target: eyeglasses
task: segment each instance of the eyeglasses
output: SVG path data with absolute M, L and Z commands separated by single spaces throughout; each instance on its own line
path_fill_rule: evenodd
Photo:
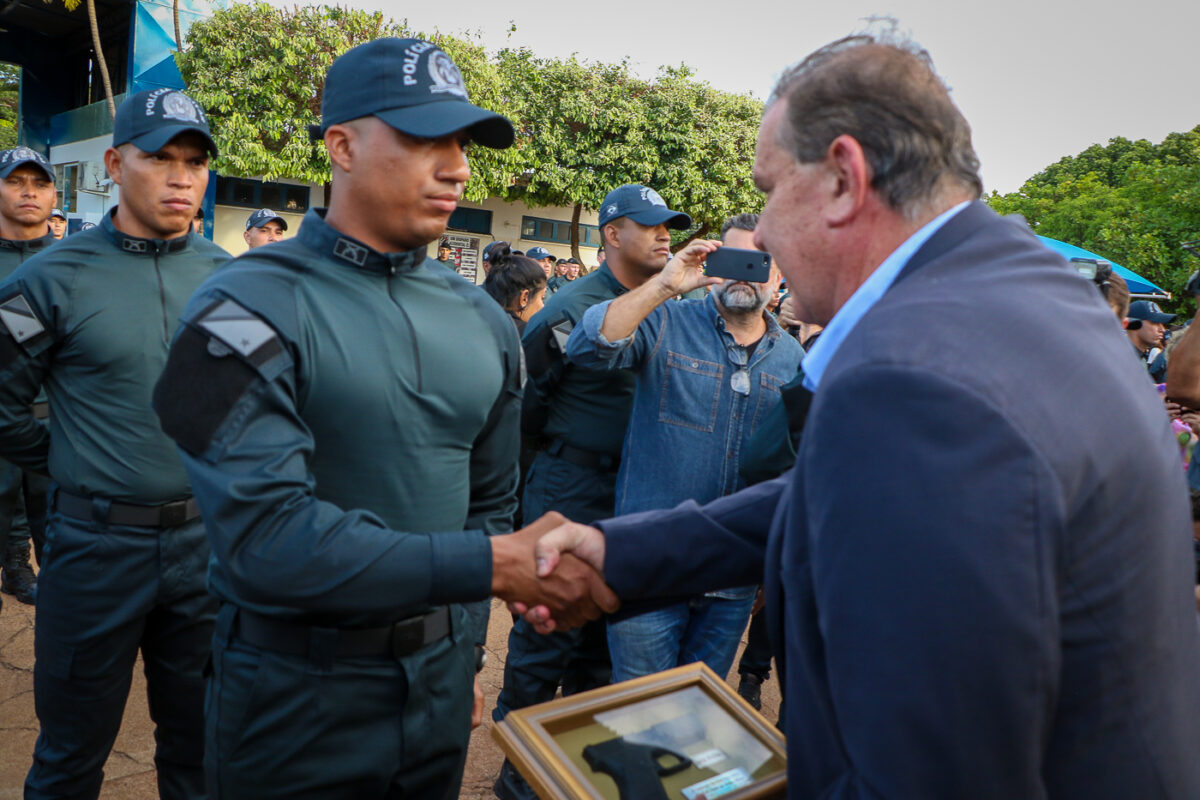
M 732 391 L 745 396 L 749 396 L 751 387 L 748 365 L 748 353 L 745 347 L 736 344 L 727 346 L 727 357 L 735 369 L 731 375 L 730 384 Z

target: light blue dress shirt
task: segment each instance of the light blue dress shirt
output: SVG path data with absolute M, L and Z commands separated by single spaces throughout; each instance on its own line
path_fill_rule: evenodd
M 803 360 L 802 367 L 804 373 L 803 386 L 813 392 L 817 390 L 824 372 L 844 340 L 857 325 L 861 319 L 889 289 L 911 258 L 928 239 L 969 203 L 963 202 L 946 211 L 928 223 L 911 236 L 889 255 L 837 312 Z

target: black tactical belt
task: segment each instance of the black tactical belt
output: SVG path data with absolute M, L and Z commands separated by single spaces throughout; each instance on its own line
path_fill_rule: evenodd
M 364 629 L 337 629 L 333 657 L 388 656 L 399 658 L 412 655 L 427 645 L 446 637 L 450 632 L 450 618 L 448 606 L 441 606 L 428 613 L 399 621 L 388 626 Z M 320 640 L 313 634 L 325 630 L 268 617 L 243 609 L 238 611 L 237 626 L 237 637 L 254 647 L 294 656 L 310 656 L 312 642 Z
M 58 490 L 55 495 L 55 509 L 66 516 L 85 521 L 95 521 L 109 524 L 141 527 L 164 528 L 176 527 L 198 518 L 200 513 L 194 497 L 155 506 L 148 506 L 111 502 L 103 519 L 97 518 L 95 511 L 96 505 L 93 498 L 81 496 Z
M 620 458 L 574 447 L 567 444 L 561 439 L 554 439 L 547 449 L 548 454 L 562 459 L 574 465 L 601 472 L 617 471 L 620 464 Z
M 49 407 L 48 402 L 33 403 L 31 407 L 35 419 L 44 420 L 49 417 Z

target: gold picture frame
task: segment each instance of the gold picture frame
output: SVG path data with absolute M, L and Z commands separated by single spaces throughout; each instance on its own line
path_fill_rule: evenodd
M 696 663 L 511 712 L 491 730 L 501 749 L 542 800 L 762 800 L 786 797 L 786 748 L 784 736 L 703 663 Z

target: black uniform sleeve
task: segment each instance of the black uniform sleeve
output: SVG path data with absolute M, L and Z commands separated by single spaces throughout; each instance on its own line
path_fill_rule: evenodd
M 385 612 L 410 606 L 474 600 L 488 596 L 491 579 L 491 546 L 478 531 L 423 533 L 390 531 L 376 515 L 363 510 L 345 510 L 317 498 L 310 463 L 314 450 L 313 436 L 298 411 L 295 355 L 275 328 L 233 301 L 217 296 L 197 313 L 186 317 L 155 392 L 155 407 L 165 429 L 178 443 L 217 558 L 234 594 L 247 603 L 335 613 Z M 313 570 L 314 561 L 327 567 Z
M 521 432 L 527 436 L 536 437 L 540 435 L 545 425 L 549 401 L 567 369 L 565 358 L 565 344 L 574 326 L 570 319 L 561 315 L 552 319 L 542 319 L 540 315 L 533 318 L 527 327 L 522 341 L 528 378 L 524 394 L 524 404 L 521 417 Z
M 19 281 L 9 280 L 0 286 L 0 456 L 25 469 L 48 475 L 49 435 L 46 426 L 33 418 L 32 405 L 44 380 L 51 359 L 56 333 L 51 315 L 41 311 L 28 288 Z

